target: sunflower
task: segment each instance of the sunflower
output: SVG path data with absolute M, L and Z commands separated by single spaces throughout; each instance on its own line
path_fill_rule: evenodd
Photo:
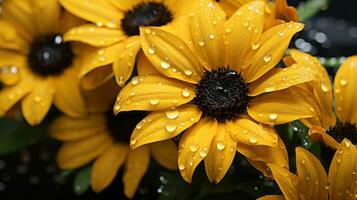
M 4 116 L 16 103 L 21 102 L 22 110 L 25 119 L 32 125 L 39 124 L 45 116 L 53 103 L 60 110 L 66 114 L 75 117 L 81 116 L 87 113 L 85 107 L 80 91 L 78 73 L 82 63 L 82 56 L 79 51 L 83 49 L 80 45 L 64 42 L 62 35 L 68 30 L 82 23 L 81 20 L 62 10 L 57 0 L 40 0 L 36 1 L 26 0 L 8 0 L 3 2 L 0 23 L 0 77 L 2 82 L 5 86 L 0 92 L 0 116 Z
M 130 77 L 133 72 L 137 55 L 140 51 L 141 44 L 139 27 L 144 26 L 157 26 L 169 31 L 183 35 L 188 34 L 186 29 L 188 21 L 187 20 L 188 15 L 197 1 L 183 0 L 93 0 L 89 1 L 71 0 L 60 0 L 61 3 L 68 11 L 92 23 L 77 27 L 68 32 L 64 37 L 65 41 L 78 41 L 100 48 L 88 53 L 92 55 L 92 59 L 88 60 L 86 66 L 81 69 L 80 75 L 83 79 L 83 87 L 90 89 L 98 86 L 112 77 L 114 72 L 117 83 L 122 87 Z M 139 54 L 139 60 L 144 55 Z
M 348 58 L 341 66 L 337 72 L 334 82 L 334 89 L 333 91 L 330 79 L 325 69 L 315 57 L 306 54 L 292 49 L 291 54 L 290 62 L 312 68 L 317 71 L 320 77 L 314 81 L 300 85 L 303 96 L 309 99 L 306 101 L 310 103 L 315 113 L 314 118 L 304 119 L 302 120 L 310 129 L 309 133 L 313 140 L 318 141 L 322 141 L 327 145 L 335 149 L 337 148 L 339 142 L 341 142 L 344 138 L 348 138 L 353 144 L 357 145 L 357 114 L 356 116 L 357 108 L 353 102 L 357 101 L 357 95 L 354 91 L 355 87 L 355 78 L 357 74 L 357 56 Z M 334 101 L 334 105 L 335 109 L 333 109 L 333 99 Z
M 149 143 L 164 140 L 175 136 L 188 129 L 181 139 L 179 147 L 179 169 L 184 179 L 190 183 L 195 168 L 204 159 L 208 177 L 211 182 L 219 182 L 228 170 L 237 151 L 246 156 L 253 165 L 268 175 L 264 162 L 275 162 L 287 168 L 286 152 L 285 147 L 276 133 L 269 125 L 286 123 L 297 119 L 311 117 L 313 113 L 309 110 L 308 104 L 298 98 L 291 98 L 294 92 L 290 87 L 294 85 L 314 80 L 314 72 L 302 66 L 292 65 L 284 69 L 274 68 L 281 59 L 289 43 L 292 36 L 303 28 L 302 24 L 294 22 L 279 25 L 263 32 L 264 12 L 264 1 L 255 1 L 242 6 L 227 22 L 225 14 L 220 8 L 208 0 L 202 0 L 199 7 L 192 16 L 190 27 L 192 35 L 192 42 L 185 43 L 181 38 L 161 29 L 153 27 L 141 28 L 143 40 L 142 47 L 147 57 L 160 75 L 151 74 L 135 76 L 119 93 L 114 109 L 115 113 L 123 111 L 137 110 L 154 111 L 145 118 L 150 123 L 139 123 L 131 138 L 131 144 L 133 148 Z M 265 120 L 269 121 L 264 125 L 257 122 Z
M 280 24 L 286 22 L 294 21 L 298 21 L 299 19 L 298 14 L 295 8 L 291 6 L 288 6 L 287 1 L 285 0 L 276 0 L 275 2 L 264 0 L 267 4 L 265 8 L 265 17 L 266 19 L 265 24 L 265 28 L 269 28 L 275 25 Z M 216 0 L 222 7 L 226 12 L 228 16 L 230 16 L 239 8 L 245 4 L 255 0 Z
M 85 94 L 89 115 L 81 118 L 72 118 L 68 116 L 62 116 L 53 122 L 50 126 L 49 131 L 52 137 L 64 142 L 57 155 L 57 161 L 61 169 L 75 169 L 93 163 L 91 178 L 91 187 L 96 192 L 101 192 L 112 182 L 121 167 L 124 168 L 122 180 L 124 184 L 124 193 L 129 199 L 133 197 L 141 180 L 148 168 L 151 154 L 158 163 L 167 168 L 173 170 L 177 169 L 177 149 L 176 145 L 172 140 L 168 140 L 143 146 L 131 151 L 129 144 L 131 132 L 139 121 L 146 115 L 142 112 L 130 112 L 122 113 L 114 117 L 112 110 L 112 105 L 115 99 L 115 93 L 117 90 L 114 82 L 110 82 L 105 84 L 93 91 L 89 91 Z
M 328 175 L 326 173 L 323 167 L 317 158 L 312 154 L 306 150 L 297 146 L 296 153 L 297 176 L 285 169 L 273 164 L 268 164 L 271 170 L 274 178 L 282 191 L 284 197 L 272 195 L 259 198 L 259 200 L 305 200 L 309 199 L 314 200 L 352 200 L 357 198 L 357 178 L 356 174 L 357 166 L 357 148 L 346 138 L 338 147 L 338 149 L 335 154 L 331 163 Z

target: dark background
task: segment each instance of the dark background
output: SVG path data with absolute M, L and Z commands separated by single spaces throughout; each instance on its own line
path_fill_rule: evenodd
M 55 200 L 72 199 L 125 199 L 122 193 L 122 184 L 120 178 L 120 172 L 118 177 L 109 188 L 100 194 L 95 194 L 90 190 L 80 196 L 73 191 L 73 182 L 76 172 L 62 173 L 57 167 L 54 161 L 55 152 L 59 145 L 58 143 L 46 137 L 39 143 L 19 152 L 9 155 L 0 157 L 0 200 L 23 200 L 42 199 L 46 198 Z M 234 199 L 238 194 L 241 199 L 255 199 L 250 196 L 250 192 L 257 193 L 274 192 L 274 187 L 268 188 L 274 184 L 266 180 L 260 175 L 249 168 L 244 161 L 237 159 L 243 169 L 236 170 L 233 168 L 229 171 L 230 175 L 225 178 L 218 188 L 209 184 L 204 176 L 203 169 L 199 169 L 198 176 L 192 185 L 185 184 L 179 177 L 177 173 L 165 171 L 152 162 L 150 168 L 150 172 L 145 177 L 139 189 L 135 199 L 218 199 L 220 193 L 225 193 L 226 197 Z M 336 57 L 344 57 L 357 54 L 357 14 L 356 10 L 357 4 L 357 0 L 332 0 L 327 10 L 321 12 L 310 20 L 306 21 L 306 27 L 304 31 L 294 39 L 291 45 L 295 47 L 319 57 L 321 59 L 328 59 Z M 249 179 L 257 178 L 263 182 L 263 186 L 257 186 L 253 184 L 244 186 L 244 189 L 238 187 L 239 194 L 225 184 L 228 180 L 233 178 L 244 182 L 244 178 Z M 297 6 L 300 1 L 292 0 L 289 4 Z M 191 198 L 189 193 L 195 194 Z M 204 190 L 203 194 L 196 195 Z M 335 71 L 332 67 L 331 74 Z

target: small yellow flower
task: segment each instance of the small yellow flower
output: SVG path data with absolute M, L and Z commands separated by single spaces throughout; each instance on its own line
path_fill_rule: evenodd
M 181 35 L 187 34 L 187 14 L 191 11 L 191 7 L 196 4 L 197 0 L 154 0 L 150 1 L 144 0 L 60 0 L 61 4 L 72 13 L 92 23 L 90 23 L 74 28 L 65 35 L 65 41 L 78 41 L 100 48 L 88 53 L 92 55 L 92 58 L 86 62 L 88 64 L 81 69 L 80 76 L 83 81 L 83 86 L 88 89 L 94 88 L 101 84 L 112 77 L 114 72 L 117 83 L 122 87 L 129 78 L 133 71 L 134 65 L 141 46 L 139 27 L 144 26 L 156 26 Z M 143 55 L 139 54 L 139 61 Z
M 117 90 L 112 83 L 107 83 L 93 92 L 87 93 L 86 98 L 90 114 L 88 116 L 80 118 L 72 118 L 67 116 L 63 116 L 54 121 L 51 125 L 49 131 L 52 137 L 64 142 L 57 155 L 57 161 L 61 169 L 75 169 L 93 163 L 91 178 L 91 183 L 92 189 L 96 192 L 101 192 L 111 183 L 117 174 L 119 168 L 124 168 L 124 173 L 122 178 L 124 185 L 124 194 L 131 199 L 134 195 L 141 180 L 148 168 L 151 154 L 159 164 L 169 169 L 177 169 L 177 148 L 173 141 L 168 140 L 143 146 L 134 150 L 130 149 L 129 142 L 132 129 L 136 126 L 136 121 L 142 119 L 143 113 L 133 112 L 123 113 L 115 117 L 112 111 L 111 107 L 115 98 L 114 94 Z
M 288 5 L 286 0 L 276 0 L 275 2 L 264 0 L 264 2 L 267 2 L 265 9 L 265 27 L 266 29 L 281 23 L 293 21 L 298 21 L 299 19 L 296 9 L 293 7 Z M 235 11 L 246 3 L 254 1 L 255 0 L 216 0 L 222 7 L 226 12 L 228 16 L 231 16 Z
M 237 150 L 246 156 L 253 165 L 268 175 L 264 163 L 269 162 L 279 163 L 280 166 L 287 167 L 287 157 L 285 147 L 274 130 L 269 125 L 286 123 L 298 119 L 312 117 L 312 112 L 308 109 L 309 105 L 299 98 L 291 98 L 295 92 L 290 89 L 291 86 L 314 80 L 313 72 L 302 66 L 293 65 L 283 69 L 275 67 L 282 57 L 293 35 L 303 28 L 302 24 L 294 22 L 279 25 L 263 32 L 264 20 L 264 1 L 255 1 L 242 6 L 228 21 L 221 8 L 208 0 L 202 0 L 198 8 L 190 19 L 190 29 L 193 40 L 186 43 L 181 38 L 159 28 L 149 27 L 141 29 L 143 39 L 142 48 L 149 61 L 138 64 L 139 76 L 133 78 L 122 90 L 118 96 L 114 110 L 117 114 L 122 111 L 139 110 L 154 111 L 144 119 L 150 123 L 139 123 L 139 127 L 134 130 L 131 140 L 131 145 L 135 148 L 148 143 L 159 141 L 174 137 L 188 129 L 181 139 L 179 147 L 179 168 L 184 179 L 190 183 L 195 168 L 204 159 L 207 174 L 211 182 L 219 182 L 224 176 L 231 164 Z M 149 60 L 156 70 L 144 70 L 142 66 L 150 67 Z M 265 122 L 265 126 L 256 122 Z
M 278 184 L 284 196 L 271 195 L 260 198 L 257 200 L 309 200 L 307 199 L 316 200 L 354 200 L 357 196 L 357 177 L 356 173 L 357 169 L 357 149 L 349 140 L 345 139 L 339 146 L 330 165 L 328 176 L 327 175 L 324 168 L 316 157 L 306 150 L 300 147 L 296 148 L 296 159 L 297 175 L 294 174 L 285 169 L 273 164 L 268 164 L 271 170 L 274 178 Z
M 353 102 L 357 101 L 357 95 L 355 91 L 355 81 L 357 77 L 357 56 L 350 57 L 342 64 L 337 73 L 334 82 L 334 89 L 333 91 L 330 79 L 325 69 L 316 58 L 307 54 L 293 50 L 292 49 L 291 56 L 292 62 L 301 65 L 312 68 L 318 72 L 319 78 L 314 81 L 301 85 L 301 95 L 308 99 L 307 102 L 310 102 L 311 106 L 315 113 L 313 118 L 303 119 L 302 121 L 309 127 L 311 127 L 309 133 L 312 139 L 316 141 L 322 141 L 327 145 L 335 149 L 337 148 L 339 142 L 341 142 L 344 138 L 348 138 L 353 144 L 357 145 L 357 130 L 356 126 L 357 122 L 357 105 Z M 333 109 L 333 99 L 334 101 L 334 109 Z
M 57 0 L 39 0 L 35 1 L 27 0 L 8 0 L 3 2 L 2 7 L 2 16 L 0 20 L 0 80 L 5 86 L 0 93 L 0 116 L 4 116 L 16 103 L 21 102 L 22 110 L 25 119 L 32 125 L 39 124 L 45 116 L 53 103 L 60 110 L 73 117 L 77 117 L 86 114 L 85 106 L 80 91 L 78 73 L 81 66 L 81 46 L 75 44 L 63 42 L 62 35 L 69 29 L 82 23 L 82 21 L 68 13 L 62 10 Z

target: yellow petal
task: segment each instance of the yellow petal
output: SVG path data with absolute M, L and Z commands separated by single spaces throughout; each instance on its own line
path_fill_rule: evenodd
M 14 86 L 8 87 L 3 88 L 0 93 L 0 116 L 4 116 L 6 113 L 8 111 L 19 101 L 26 95 L 32 91 L 33 87 L 33 83 L 30 83 L 26 81 L 21 81 L 21 82 Z
M 89 163 L 97 157 L 103 152 L 112 144 L 112 140 L 108 133 L 102 133 L 76 141 L 68 142 L 63 145 L 59 150 L 57 156 L 57 161 L 60 168 L 65 169 L 72 169 L 77 168 Z
M 73 28 L 81 25 L 85 23 L 85 21 L 75 16 L 69 12 L 62 12 L 62 15 L 61 15 L 59 27 L 57 27 L 59 33 L 61 33 L 61 35 L 65 35 L 69 30 Z
M 171 170 L 175 170 L 178 168 L 177 159 L 178 159 L 177 152 L 177 147 L 175 143 L 171 140 L 165 140 L 167 141 L 158 142 L 150 144 L 150 150 L 152 155 L 157 162 L 161 165 Z
M 112 145 L 100 155 L 98 159 L 94 162 L 91 177 L 91 184 L 93 191 L 98 193 L 102 191 L 108 186 L 109 186 L 117 174 L 118 171 L 120 167 L 124 162 L 128 152 L 130 146 L 118 143 Z
M 252 50 L 253 45 L 259 38 L 263 30 L 264 2 L 260 1 L 254 1 L 246 4 L 234 13 L 230 19 L 226 22 L 224 31 L 226 35 L 225 37 L 227 60 L 229 66 L 239 71 L 241 67 L 245 66 L 250 60 L 245 59 L 248 52 Z
M 357 97 L 356 91 L 357 79 L 357 56 L 354 56 L 347 59 L 342 65 L 339 69 L 335 77 L 334 87 L 335 87 L 334 93 L 335 99 L 336 109 L 336 113 L 341 122 L 346 123 L 348 122 L 353 124 L 357 124 L 357 105 L 355 104 Z
M 179 145 L 178 164 L 180 172 L 184 180 L 190 183 L 192 180 L 192 176 L 195 169 L 202 160 L 208 155 L 213 138 L 216 136 L 217 132 L 218 125 L 215 119 L 204 118 L 199 121 L 196 125 L 187 130 L 181 139 Z
M 102 67 L 113 63 L 117 56 L 119 51 L 121 48 L 121 43 L 118 43 L 105 48 L 87 48 L 83 54 L 82 63 L 85 63 L 82 67 L 80 71 L 79 75 L 81 78 L 88 74 L 90 72 L 100 67 Z
M 309 135 L 311 139 L 315 142 L 320 141 L 324 143 L 326 145 L 334 149 L 338 149 L 337 148 L 339 144 L 337 141 L 328 134 L 326 133 L 326 129 L 325 129 L 321 127 L 314 126 L 309 129 Z
M 311 97 L 307 101 L 311 103 L 316 112 L 316 118 L 311 120 L 306 119 L 310 125 L 310 126 L 315 125 L 321 126 L 326 128 L 334 126 L 336 122 L 336 118 L 332 108 L 332 90 L 330 78 L 326 70 L 320 63 L 318 59 L 305 53 L 294 50 L 290 51 L 291 56 L 295 61 L 297 65 L 302 66 L 309 69 L 309 68 L 317 72 L 318 78 L 315 80 L 299 87 L 305 87 L 307 94 L 305 97 Z
M 269 164 L 269 167 L 272 173 L 275 180 L 279 186 L 279 187 L 284 195 L 285 198 L 289 200 L 300 200 L 300 199 L 299 195 L 301 191 L 298 190 L 298 182 L 297 177 L 286 169 L 280 167 L 275 164 Z
M 219 123 L 217 128 L 217 132 L 211 143 L 207 157 L 204 160 L 206 173 L 210 181 L 217 183 L 221 181 L 227 172 L 231 165 L 235 156 L 237 144 L 230 135 L 229 130 L 227 124 Z
M 96 67 L 96 68 L 89 72 L 85 76 L 81 78 L 81 86 L 86 90 L 92 90 L 97 89 L 101 87 L 106 83 L 110 81 L 112 81 L 113 76 L 113 70 L 111 65 L 106 65 L 104 66 Z
M 276 134 L 278 137 L 277 141 L 275 142 L 275 146 L 273 147 L 258 145 L 248 145 L 240 143 L 238 143 L 237 147 L 237 151 L 244 155 L 253 166 L 262 172 L 265 176 L 270 177 L 271 177 L 271 172 L 272 171 L 268 170 L 267 164 L 269 163 L 273 163 L 283 168 L 289 169 L 288 154 L 284 143 L 277 133 Z
M 143 76 L 148 75 L 161 75 L 159 71 L 157 71 L 155 67 L 152 64 L 147 58 L 143 52 L 140 52 L 138 56 L 137 67 L 138 74 Z
M 274 27 L 270 29 L 263 33 L 259 41 L 260 47 L 254 56 L 252 62 L 251 66 L 245 69 L 243 74 L 247 82 L 252 82 L 260 77 L 277 65 L 282 58 L 292 38 L 295 34 L 303 29 L 304 25 L 300 23 L 294 22 L 289 22 L 291 23 L 282 24 Z
M 31 125 L 38 125 L 44 118 L 48 112 L 51 107 L 52 104 L 55 91 L 53 84 L 51 80 L 40 80 L 36 85 L 33 91 L 23 99 L 22 104 L 22 111 L 25 118 L 27 122 Z
M 132 134 L 131 139 L 131 147 L 135 148 L 142 145 L 159 141 L 167 140 L 176 136 L 185 130 L 190 127 L 195 123 L 200 120 L 201 115 L 201 111 L 195 106 L 191 105 L 185 105 L 174 109 L 170 109 L 166 111 L 162 111 L 152 112 L 137 125 Z
M 288 88 L 292 86 L 300 84 L 311 81 L 316 79 L 316 73 L 309 68 L 297 65 L 293 65 L 286 68 L 282 69 L 277 68 L 272 70 L 264 75 L 259 79 L 253 82 L 249 86 L 249 90 L 250 96 L 256 96 L 265 93 L 281 90 Z
M 276 195 L 266 195 L 257 199 L 258 200 L 284 200 L 286 199 L 282 196 Z
M 72 141 L 82 139 L 88 137 L 106 130 L 106 120 L 104 115 L 89 115 L 88 117 L 78 118 L 73 118 L 66 116 L 62 116 L 58 118 L 53 122 L 51 124 L 49 128 L 49 132 L 51 136 L 58 140 L 65 141 Z
M 56 91 L 54 98 L 54 103 L 58 109 L 71 117 L 79 117 L 83 116 L 87 114 L 85 103 L 82 95 L 79 81 L 78 76 L 78 71 L 75 66 L 68 69 L 59 77 L 55 79 L 55 83 Z
M 191 34 L 193 42 L 193 46 L 198 53 L 205 67 L 210 70 L 215 68 L 224 66 L 224 57 L 223 34 L 222 29 L 224 29 L 225 14 L 223 10 L 218 6 L 214 4 L 209 0 L 200 0 L 200 3 L 193 16 L 191 20 L 190 26 Z
M 331 163 L 328 176 L 328 180 L 330 185 L 329 190 L 331 200 L 346 199 L 352 199 L 350 195 L 355 195 L 357 184 L 356 185 L 357 178 L 356 174 L 357 168 L 357 149 L 349 140 L 345 139 L 341 143 L 336 151 L 336 152 Z
M 17 30 L 19 31 L 20 35 L 26 39 L 26 40 L 31 41 L 32 38 L 37 32 L 36 28 L 33 23 L 32 8 L 32 4 L 33 2 L 26 0 L 6 0 L 8 1 L 2 3 L 2 15 L 3 19 L 4 19 L 11 22 L 12 23 L 17 27 L 21 27 L 21 28 Z
M 25 53 L 28 46 L 27 42 L 20 36 L 19 35 L 15 26 L 6 21 L 2 20 L 0 22 L 0 47 L 4 49 L 11 50 L 16 50 L 20 52 Z
M 105 25 L 110 28 L 118 28 L 123 17 L 123 13 L 118 10 L 113 6 L 106 1 L 100 0 L 83 1 L 63 0 L 59 0 L 62 6 L 73 14 L 78 16 L 86 20 L 96 23 L 96 25 L 101 26 Z
M 137 76 L 132 79 L 121 91 L 118 96 L 114 109 L 115 113 L 118 113 L 119 111 L 142 110 L 162 110 L 181 105 L 189 102 L 195 97 L 195 93 L 194 86 L 177 80 L 171 79 L 166 78 L 161 76 Z
M 148 146 L 144 146 L 137 149 L 130 151 L 127 158 L 125 168 L 124 174 L 122 179 L 124 184 L 124 193 L 128 198 L 132 198 L 134 196 L 138 186 L 142 178 L 146 172 L 148 167 L 150 158 L 149 152 L 149 148 Z
M 228 125 L 232 138 L 234 138 L 237 143 L 241 143 L 247 145 L 263 145 L 273 147 L 275 147 L 278 139 L 277 135 L 274 129 L 269 126 L 257 123 L 251 119 L 247 118 L 241 118 L 232 122 L 228 122 Z
M 34 25 L 39 34 L 45 34 L 57 32 L 57 28 L 60 22 L 61 8 L 59 3 L 58 0 L 35 0 L 37 1 L 32 3 L 33 7 L 33 15 Z
M 131 37 L 123 42 L 114 61 L 113 65 L 113 69 L 116 80 L 119 86 L 124 86 L 126 82 L 131 76 L 132 75 L 136 59 L 136 57 L 138 53 L 141 48 L 141 41 L 139 36 L 135 36 L 137 37 Z
M 65 34 L 64 39 L 67 41 L 76 41 L 88 44 L 97 47 L 107 47 L 125 39 L 126 37 L 122 31 L 115 29 L 111 29 L 104 27 L 99 27 L 95 25 L 91 24 L 86 24 L 81 26 L 72 29 Z
M 12 86 L 16 84 L 20 81 L 21 77 L 21 75 L 25 76 L 24 72 L 23 74 L 23 70 L 27 65 L 27 61 L 26 57 L 20 54 L 13 51 L 5 50 L 0 50 L 0 80 L 2 84 L 8 86 Z
M 142 48 L 144 52 L 147 57 L 156 68 L 159 71 L 166 76 L 177 79 L 185 81 L 191 83 L 197 83 L 200 79 L 203 74 L 203 68 L 200 63 L 196 57 L 189 48 L 184 41 L 178 37 L 168 32 L 162 30 L 158 28 L 148 27 L 146 28 L 141 28 L 141 35 L 143 38 Z
M 312 154 L 306 150 L 300 147 L 296 147 L 296 159 L 297 173 L 300 179 L 300 184 L 299 189 L 305 198 L 306 199 L 315 199 L 328 200 L 328 192 L 325 188 L 327 184 L 327 175 L 324 168 L 321 164 L 319 160 Z
M 254 119 L 262 123 L 269 124 L 282 124 L 290 122 L 298 119 L 309 118 L 314 116 L 314 112 L 308 102 L 306 102 L 301 98 L 298 97 L 294 91 L 297 88 L 289 88 L 284 90 L 265 94 L 266 95 L 256 97 L 250 102 L 248 109 L 248 114 Z

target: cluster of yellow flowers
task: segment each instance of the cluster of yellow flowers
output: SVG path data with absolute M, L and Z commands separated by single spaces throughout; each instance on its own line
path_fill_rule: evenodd
M 191 182 L 196 167 L 203 161 L 208 179 L 212 182 L 219 183 L 230 167 L 237 152 L 245 156 L 252 165 L 266 176 L 275 178 L 285 197 L 265 196 L 260 199 L 318 200 L 327 199 L 357 199 L 357 138 L 353 131 L 357 122 L 357 57 L 348 58 L 340 68 L 336 76 L 333 90 L 326 71 L 316 58 L 288 47 L 293 36 L 304 28 L 304 24 L 299 23 L 295 8 L 288 6 L 285 0 L 267 1 L 261 0 L 48 0 L 5 0 L 2 5 L 0 21 L 0 80 L 4 86 L 0 92 L 0 116 L 8 115 L 14 109 L 21 109 L 23 116 L 30 125 L 37 125 L 44 119 L 52 105 L 65 114 L 52 123 L 49 131 L 52 137 L 64 142 L 58 153 L 57 162 L 62 169 L 75 169 L 93 162 L 91 185 L 94 192 L 101 192 L 113 181 L 120 167 L 124 168 L 123 181 L 125 195 L 132 198 L 149 165 L 150 155 L 160 164 L 168 169 L 179 170 L 184 180 Z M 297 148 L 297 176 L 289 172 L 288 155 L 284 143 L 272 125 L 288 123 L 298 119 L 311 129 L 309 133 L 313 140 L 320 141 L 337 150 L 330 167 L 328 176 L 320 163 L 312 154 L 301 148 Z M 171 139 L 181 136 L 178 145 Z

